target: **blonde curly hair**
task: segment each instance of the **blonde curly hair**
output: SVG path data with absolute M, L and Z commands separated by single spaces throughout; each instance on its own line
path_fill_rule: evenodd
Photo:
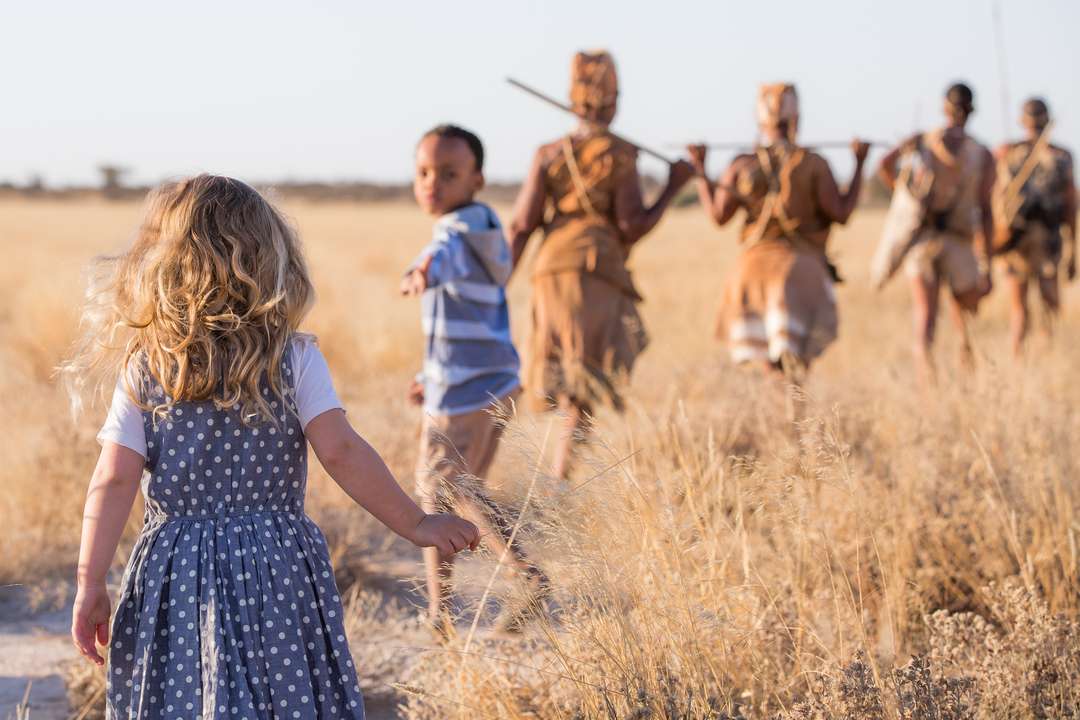
M 297 236 L 280 212 L 249 185 L 234 179 L 204 174 L 186 180 L 163 184 L 150 194 L 144 220 L 131 247 L 120 255 L 95 259 L 81 320 L 81 335 L 70 358 L 60 367 L 77 413 L 88 394 L 104 395 L 121 375 L 127 393 L 143 408 L 162 418 L 174 402 L 213 401 L 218 407 L 240 406 L 245 422 L 276 417 L 261 390 L 264 379 L 277 397 L 284 397 L 280 363 L 289 341 L 313 301 L 313 290 Z M 156 384 L 164 391 L 165 402 L 149 404 L 149 389 Z

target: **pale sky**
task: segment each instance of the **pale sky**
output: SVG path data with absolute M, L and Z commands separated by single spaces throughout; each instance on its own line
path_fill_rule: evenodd
M 489 179 L 520 179 L 535 146 L 568 130 L 572 121 L 503 83 L 508 74 L 564 99 L 571 55 L 575 49 L 603 47 L 613 51 L 620 71 L 620 108 L 614 129 L 655 147 L 696 138 L 741 141 L 754 138 L 753 108 L 756 86 L 763 81 L 793 81 L 802 95 L 802 140 L 846 139 L 855 133 L 889 141 L 940 122 L 942 92 L 955 79 L 967 80 L 977 92 L 973 134 L 991 144 L 1015 133 L 1019 102 L 1033 93 L 1046 96 L 1057 119 L 1056 142 L 1070 146 L 1080 139 L 1080 90 L 1074 73 L 1080 66 L 1080 3 L 1073 0 L 1001 0 L 1009 96 L 1009 127 L 1004 129 L 991 0 L 848 0 L 737 2 L 543 0 L 348 2 L 159 0 L 58 2 L 5 2 L 0 13 L 0 60 L 3 64 L 0 178 L 19 181 L 40 173 L 49 184 L 96 181 L 95 166 L 106 161 L 130 167 L 141 181 L 206 171 L 263 181 L 285 179 L 408 181 L 413 148 L 420 133 L 438 122 L 460 123 L 479 133 L 487 147 Z M 643 171 L 662 171 L 656 162 L 642 161 Z

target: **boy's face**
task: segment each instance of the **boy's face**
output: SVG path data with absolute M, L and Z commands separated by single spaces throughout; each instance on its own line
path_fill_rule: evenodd
M 467 143 L 459 138 L 448 138 L 431 135 L 422 139 L 416 150 L 416 169 L 414 179 L 414 195 L 421 208 L 430 215 L 439 216 L 470 203 L 477 192 L 484 186 L 483 174 L 476 168 L 476 160 Z

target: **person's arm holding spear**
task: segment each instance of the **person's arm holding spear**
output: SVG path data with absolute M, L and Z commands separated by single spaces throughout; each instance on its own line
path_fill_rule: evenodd
M 853 139 L 850 144 L 855 161 L 855 167 L 852 178 L 846 189 L 841 192 L 831 172 L 826 172 L 819 183 L 817 197 L 819 205 L 832 222 L 843 225 L 847 223 L 854 211 L 857 204 L 861 190 L 864 165 L 871 145 L 858 139 Z
M 687 150 L 692 164 L 697 174 L 697 188 L 699 200 L 709 216 L 720 227 L 730 221 L 740 206 L 740 199 L 733 189 L 738 173 L 751 156 L 741 155 L 735 158 L 725 172 L 719 183 L 710 180 L 706 172 L 707 146 L 703 144 L 689 145 Z
M 878 177 L 890 192 L 894 190 L 900 173 L 900 160 L 903 156 L 921 149 L 922 145 L 922 133 L 915 133 L 888 151 L 885 156 L 881 159 L 877 173 Z
M 651 205 L 646 206 L 641 192 L 640 179 L 637 172 L 628 173 L 621 181 L 615 192 L 615 220 L 625 246 L 629 247 L 637 242 L 654 228 L 681 188 L 695 175 L 695 170 L 689 162 L 680 159 L 669 163 L 667 183 L 661 193 Z

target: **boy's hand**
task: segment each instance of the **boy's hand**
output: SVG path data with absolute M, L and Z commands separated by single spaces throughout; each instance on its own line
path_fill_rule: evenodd
M 476 550 L 480 539 L 478 528 L 470 522 L 452 514 L 426 514 L 417 525 L 410 539 L 418 547 L 436 547 L 440 555 L 448 557 L 464 549 Z
M 95 644 L 107 645 L 109 640 L 109 629 L 111 606 L 105 583 L 96 583 L 84 585 L 80 583 L 74 603 L 71 634 L 74 643 L 82 655 L 99 666 L 104 665 L 104 659 L 99 653 Z
M 421 294 L 428 286 L 427 273 L 432 261 L 433 256 L 428 255 L 423 261 L 407 273 L 403 278 L 400 287 L 400 293 L 405 296 L 409 296 Z
M 419 268 L 415 268 L 406 274 L 402 279 L 400 286 L 400 294 L 404 296 L 410 296 L 422 294 L 427 286 L 426 274 Z
M 409 403 L 416 406 L 422 405 L 425 397 L 424 386 L 419 380 L 413 379 L 410 384 L 406 396 Z

